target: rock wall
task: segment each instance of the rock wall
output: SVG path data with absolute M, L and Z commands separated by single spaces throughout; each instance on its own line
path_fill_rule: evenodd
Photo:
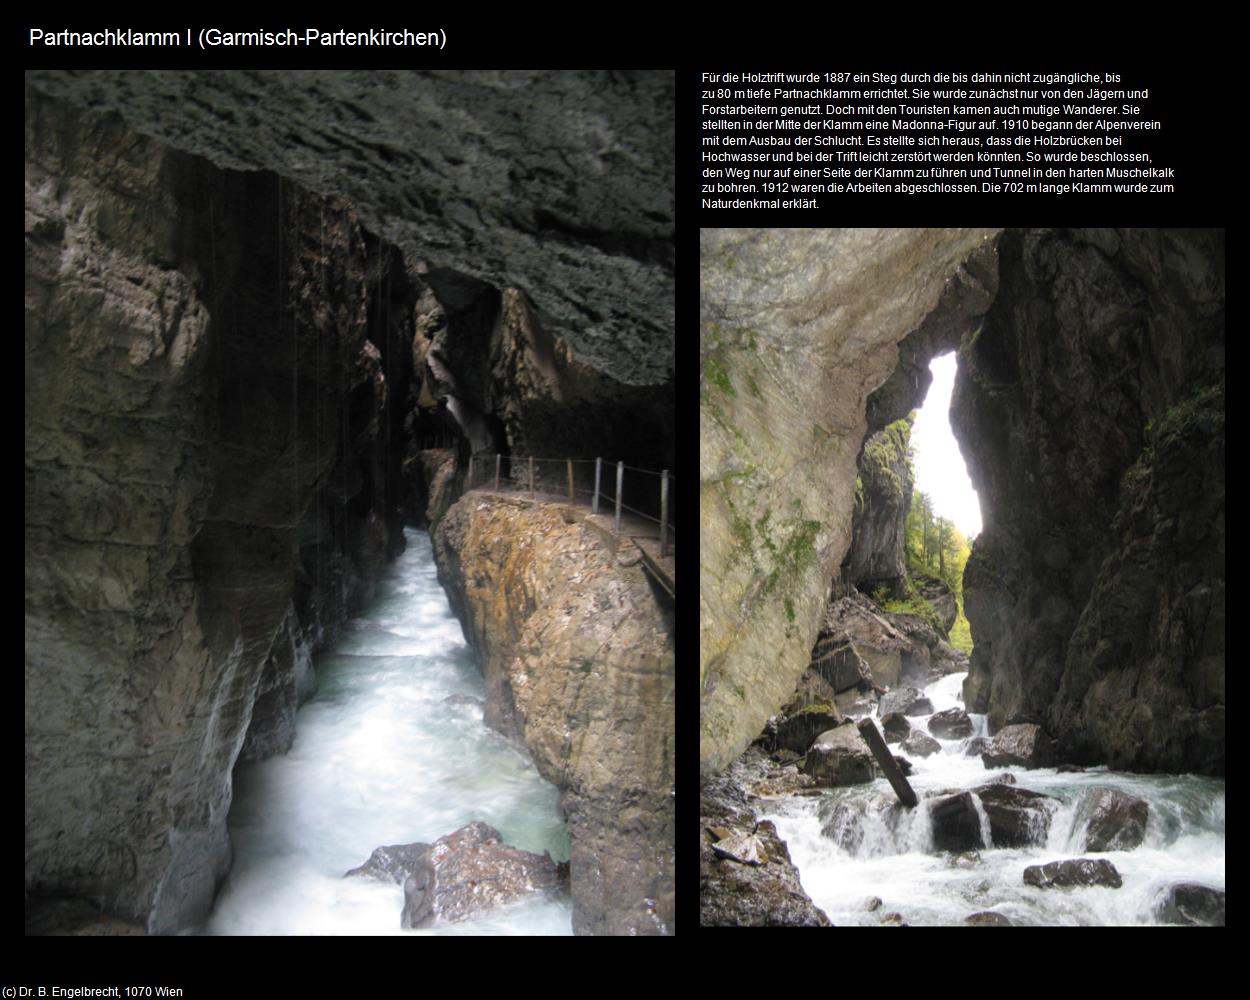
M 571 841 L 570 869 L 576 934 L 672 934 L 674 927 L 674 662 L 672 605 L 627 555 L 628 542 L 617 558 L 602 537 L 581 521 L 584 512 L 471 491 L 451 507 L 432 535 L 440 577 L 482 666 L 487 684 L 486 721 L 506 734 L 525 742 L 542 774 L 560 788 Z
M 226 169 L 275 172 L 307 190 L 350 200 L 369 229 L 397 245 L 411 263 L 428 262 L 425 278 L 441 301 L 452 302 L 466 278 L 498 288 L 524 288 L 545 327 L 569 343 L 582 361 L 626 384 L 655 386 L 670 382 L 673 374 L 674 285 L 673 202 L 674 74 L 670 71 L 209 71 L 29 71 L 27 86 L 77 106 L 119 113 L 133 130 Z
M 26 114 L 25 468 L 26 472 L 25 881 L 27 904 L 52 897 L 78 899 L 160 934 L 202 917 L 230 860 L 226 828 L 231 770 L 242 749 L 259 756 L 288 746 L 294 705 L 307 690 L 307 651 L 361 600 L 398 538 L 398 455 L 391 439 L 404 417 L 389 400 L 404 398 L 412 299 L 398 253 L 367 234 L 347 204 L 310 194 L 267 173 L 224 170 L 135 133 L 115 115 L 83 112 L 28 88 Z
M 873 593 L 879 588 L 885 588 L 897 597 L 906 593 L 905 527 L 913 486 L 912 470 L 908 455 L 911 425 L 907 420 L 899 420 L 869 437 L 865 444 L 859 463 L 852 522 L 852 541 L 842 567 L 842 579 L 865 593 Z
M 700 547 L 700 760 L 705 773 L 721 771 L 760 732 L 766 719 L 788 700 L 807 664 L 827 605 L 829 586 L 850 545 L 857 458 L 870 426 L 866 414 L 867 399 L 899 368 L 899 345 L 934 313 L 944 314 L 970 270 L 962 265 L 990 243 L 997 230 L 855 230 L 706 230 L 701 234 Z M 906 414 L 916 404 L 901 396 L 882 409 L 874 430 Z
M 977 337 L 965 338 L 951 417 L 981 503 L 985 525 L 965 571 L 964 595 L 975 648 L 964 696 L 970 710 L 988 712 L 992 730 L 1016 719 L 1046 724 L 1070 759 L 1122 768 L 1224 773 L 1224 578 L 1224 240 L 1223 231 L 1101 230 L 1009 231 L 1000 242 L 1000 292 Z

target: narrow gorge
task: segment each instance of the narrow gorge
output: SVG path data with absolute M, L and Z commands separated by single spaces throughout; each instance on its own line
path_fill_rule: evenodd
M 701 241 L 701 922 L 708 925 L 1072 924 L 1224 923 L 1225 626 L 1224 535 L 1225 260 L 1223 231 L 1103 229 L 704 231 Z M 949 420 L 979 500 L 983 524 L 955 586 L 929 580 L 904 543 L 909 506 L 915 504 L 907 436 L 930 383 L 929 362 L 954 351 L 958 362 Z M 957 611 L 967 614 L 970 652 L 953 647 Z
M 674 460 L 672 80 L 671 73 L 28 71 L 25 83 L 25 901 L 27 934 L 340 933 L 380 932 L 673 934 L 674 611 L 654 573 L 672 575 L 672 552 L 653 550 Z M 350 915 L 367 897 L 388 908 L 354 927 Z M 617 500 L 634 510 L 622 529 L 608 516 Z M 282 852 L 293 867 L 263 869 L 262 858 Z

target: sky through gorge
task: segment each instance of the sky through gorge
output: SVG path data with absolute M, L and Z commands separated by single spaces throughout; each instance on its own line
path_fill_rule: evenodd
M 950 403 L 956 371 L 956 354 L 950 353 L 933 359 L 930 364 L 933 382 L 915 420 L 911 435 L 911 443 L 914 454 L 915 490 L 927 493 L 932 499 L 935 514 L 949 519 L 970 539 L 979 533 L 982 525 L 978 498 L 973 488 L 949 422 Z

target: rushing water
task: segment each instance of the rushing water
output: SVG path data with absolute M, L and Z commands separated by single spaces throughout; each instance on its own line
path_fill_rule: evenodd
M 1010 768 L 1020 786 L 1058 799 L 1046 843 L 1019 849 L 992 848 L 959 855 L 934 851 L 928 811 L 923 807 L 903 812 L 890 807 L 895 798 L 884 778 L 867 785 L 829 790 L 818 796 L 784 797 L 764 800 L 763 816 L 774 821 L 800 873 L 803 887 L 835 925 L 876 925 L 884 913 L 898 912 L 912 925 L 961 925 L 970 914 L 990 909 L 1022 925 L 1135 925 L 1156 923 L 1152 907 L 1161 890 L 1172 881 L 1192 881 L 1225 888 L 1225 781 L 1190 775 L 1138 775 L 1097 768 L 1080 773 L 1061 773 L 1054 769 Z M 1082 796 L 1097 786 L 1110 786 L 1148 801 L 1149 810 L 1144 843 L 1134 850 L 1084 854 L 1084 829 L 1073 829 L 1073 815 Z M 986 769 L 980 758 L 961 755 L 965 739 L 939 740 L 943 751 L 926 758 L 909 756 L 915 769 L 908 780 L 922 799 L 927 791 L 972 789 L 1007 768 Z M 1122 888 L 1037 889 L 1022 882 L 1025 867 L 1082 856 L 1109 859 L 1123 878 Z M 822 824 L 839 801 L 864 812 L 863 839 L 853 854 L 822 834 Z M 925 691 L 937 712 L 961 705 L 962 673 L 938 680 Z M 987 734 L 985 716 L 971 714 L 975 736 Z M 927 717 L 908 719 L 912 726 L 927 731 Z M 875 897 L 883 904 L 869 911 L 865 903 Z
M 571 910 L 567 900 L 536 899 L 494 911 L 478 920 L 401 932 L 402 887 L 363 878 L 342 879 L 343 872 L 359 865 L 380 845 L 432 841 L 480 819 L 499 829 L 506 843 L 564 861 L 568 856 L 567 832 L 558 814 L 558 790 L 539 776 L 530 758 L 484 725 L 480 706 L 445 702 L 451 694 L 484 697 L 483 681 L 437 579 L 428 534 L 406 529 L 407 549 L 389 570 L 370 609 L 349 624 L 335 648 L 317 658 L 318 693 L 298 712 L 295 742 L 288 755 L 237 768 L 229 823 L 235 861 L 205 932 L 215 934 L 571 934 Z

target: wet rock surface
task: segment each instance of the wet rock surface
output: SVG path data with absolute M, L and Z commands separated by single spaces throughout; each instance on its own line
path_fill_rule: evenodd
M 886 743 L 893 743 L 900 742 L 906 739 L 911 730 L 911 726 L 906 717 L 900 712 L 892 712 L 881 717 L 881 726 Z
M 1120 888 L 1123 881 L 1112 863 L 1104 859 L 1087 859 L 1081 858 L 1025 867 L 1024 876 L 1025 884 L 1047 889 L 1089 886 L 1099 886 L 1107 888 Z
M 559 787 L 571 839 L 571 884 L 575 933 L 673 933 L 674 673 L 672 606 L 639 566 L 621 567 L 598 535 L 577 518 L 567 521 L 560 506 L 470 492 L 453 505 L 432 534 L 439 576 L 483 669 L 487 687 L 486 722 L 525 744 L 543 776 Z
M 1086 851 L 1097 852 L 1127 850 L 1140 846 L 1144 838 L 1148 816 L 1148 804 L 1144 800 L 1112 788 L 1095 788 L 1081 799 L 1073 820 L 1074 830 L 1084 830 Z
M 404 887 L 405 899 L 400 925 L 406 929 L 424 927 L 435 921 L 455 922 L 477 916 L 482 912 L 526 898 L 536 892 L 560 890 L 567 880 L 567 869 L 545 854 L 541 856 L 505 845 L 499 831 L 480 821 L 469 824 L 429 844 L 418 843 L 377 848 L 365 864 L 348 872 L 345 876 L 365 876 L 398 882 Z
M 931 815 L 934 847 L 938 850 L 960 852 L 988 846 L 983 841 L 979 814 L 969 792 L 930 801 L 927 805 Z
M 1056 754 L 1053 742 L 1039 725 L 1022 723 L 1005 727 L 995 734 L 990 746 L 981 755 L 983 764 L 988 768 L 1011 766 L 1030 768 L 1048 767 L 1056 763 Z
M 1173 883 L 1164 889 L 1155 902 L 1154 911 L 1156 918 L 1164 923 L 1197 926 L 1225 926 L 1225 890 L 1198 883 Z
M 972 723 L 965 711 L 959 708 L 952 708 L 933 714 L 928 721 L 928 730 L 934 735 L 944 739 L 957 739 L 971 736 L 973 729 Z
M 901 748 L 906 753 L 921 757 L 926 757 L 941 752 L 941 745 L 934 739 L 918 729 L 913 729 L 903 741 Z
M 1023 847 L 1046 843 L 1051 820 L 1058 807 L 1057 800 L 1043 794 L 1014 786 L 1014 777 L 1009 774 L 999 777 L 1010 778 L 1010 782 L 997 781 L 974 789 L 990 822 L 991 838 L 995 847 Z

